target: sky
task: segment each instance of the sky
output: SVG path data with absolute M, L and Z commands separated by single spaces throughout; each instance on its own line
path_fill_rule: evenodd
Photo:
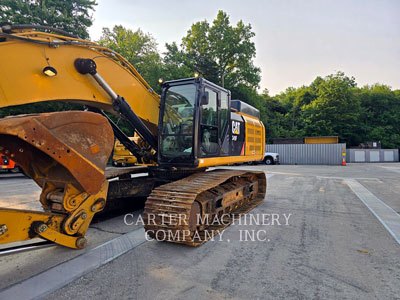
M 254 62 L 261 70 L 260 90 L 268 89 L 271 96 L 284 91 L 289 87 L 298 87 L 309 84 L 318 76 L 325 76 L 342 70 L 347 76 L 355 76 L 358 86 L 377 83 L 382 83 L 390 86 L 394 89 L 400 89 L 400 0 L 257 0 L 218 0 L 184 1 L 172 0 L 164 1 L 154 0 L 150 1 L 126 0 L 97 0 L 98 4 L 93 15 L 94 23 L 88 30 L 93 41 L 101 36 L 102 28 L 120 25 L 133 30 L 141 29 L 155 38 L 161 52 L 165 52 L 165 44 L 175 41 L 179 44 L 193 23 L 204 20 L 210 23 L 216 18 L 218 10 L 224 10 L 230 17 L 231 24 L 235 25 L 239 20 L 251 25 L 256 35 L 253 39 L 257 52 Z

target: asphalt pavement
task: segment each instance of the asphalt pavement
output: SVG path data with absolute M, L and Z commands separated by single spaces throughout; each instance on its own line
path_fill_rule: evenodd
M 267 195 L 263 203 L 211 241 L 197 248 L 162 242 L 145 240 L 127 252 L 46 296 L 45 299 L 297 299 L 400 299 L 400 243 L 396 238 L 400 238 L 400 163 L 381 164 L 350 164 L 346 166 L 243 166 L 235 168 L 262 170 L 268 174 L 268 184 Z M 55 266 L 84 254 L 109 241 L 141 228 L 140 224 L 125 222 L 128 214 L 131 221 L 136 221 L 142 211 L 138 210 L 116 217 L 93 224 L 88 233 L 89 244 L 87 249 L 78 251 L 67 249 L 59 246 L 0 258 L 2 269 L 0 276 L 0 299 L 3 291 L 12 285 L 50 269 Z M 35 206 L 40 191 L 27 179 L 18 176 L 4 178 L 0 176 L 0 205 L 11 207 L 15 205 Z M 136 235 L 135 239 L 144 239 Z

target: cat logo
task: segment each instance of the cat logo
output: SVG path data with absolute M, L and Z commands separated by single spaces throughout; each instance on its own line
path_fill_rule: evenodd
M 232 121 L 232 133 L 236 135 L 239 135 L 240 133 L 240 122 L 238 121 Z

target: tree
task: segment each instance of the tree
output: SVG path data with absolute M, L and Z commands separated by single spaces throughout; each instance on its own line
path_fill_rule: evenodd
M 359 121 L 361 110 L 359 98 L 355 94 L 355 88 L 356 86 L 355 79 L 345 76 L 343 72 L 336 72 L 338 73 L 327 76 L 319 85 L 317 89 L 317 98 L 309 104 L 303 106 L 303 117 L 306 134 L 310 136 L 335 135 L 339 136 L 341 140 L 351 145 L 357 145 L 362 139 L 362 132 Z
M 268 133 L 266 137 L 270 140 L 275 137 L 289 137 L 322 136 L 336 135 L 349 146 L 358 146 L 361 142 L 374 141 L 381 141 L 384 148 L 400 148 L 400 136 L 398 128 L 400 128 L 400 91 L 381 84 L 357 88 L 354 78 L 346 76 L 342 71 L 322 78 L 318 76 L 310 85 L 297 88 L 288 88 L 281 94 L 271 97 L 266 93 L 261 94 L 264 99 L 264 115 L 263 119 Z
M 182 52 L 185 56 L 184 61 L 187 66 L 192 70 L 192 73 L 197 72 L 202 76 L 215 83 L 220 83 L 218 72 L 218 67 L 212 47 L 212 44 L 209 38 L 210 24 L 206 21 L 194 23 L 188 31 L 186 36 L 182 40 Z M 170 56 L 170 53 L 166 54 Z
M 231 89 L 241 84 L 253 88 L 258 87 L 260 80 L 260 69 L 254 66 L 253 61 L 256 53 L 254 43 L 251 39 L 255 36 L 250 24 L 246 25 L 240 20 L 234 27 L 230 25 L 229 17 L 224 11 L 219 11 L 211 26 L 206 20 L 194 23 L 188 31 L 186 36 L 182 38 L 181 50 L 177 49 L 176 45 L 167 45 L 168 50 L 166 54 L 169 59 L 173 59 L 174 55 L 178 55 L 188 68 L 189 67 L 193 72 L 198 72 L 204 77 L 213 82 Z
M 176 79 L 192 77 L 194 73 L 190 67 L 185 54 L 182 50 L 181 51 L 175 41 L 170 44 L 166 44 L 167 51 L 164 55 L 162 69 L 160 76 L 165 80 L 174 80 Z
M 29 24 L 44 25 L 59 28 L 76 35 L 84 39 L 88 39 L 89 35 L 87 30 L 93 23 L 91 12 L 97 4 L 95 0 L 16 0 L 2 0 L 0 4 L 0 18 L 1 22 L 8 22 L 14 24 Z
M 145 80 L 154 88 L 158 86 L 157 82 L 159 78 L 161 69 L 161 58 L 157 49 L 157 44 L 154 38 L 148 33 L 144 33 L 140 28 L 133 32 L 131 29 L 127 29 L 120 25 L 114 26 L 112 30 L 108 28 L 103 28 L 103 34 L 97 42 L 101 45 L 114 50 L 128 60 L 138 71 Z
M 281 102 L 275 97 L 271 97 L 268 92 L 268 90 L 264 90 L 261 96 L 264 100 L 264 108 L 262 118 L 265 127 L 266 133 L 266 142 L 272 144 L 273 138 L 277 137 L 286 136 L 283 132 L 284 122 L 285 116 L 287 112 Z
M 358 97 L 360 98 L 362 111 L 360 119 L 364 137 L 363 141 L 381 141 L 383 147 L 388 148 L 400 148 L 400 135 L 399 131 L 400 125 L 400 99 L 399 95 L 396 95 L 396 91 L 392 91 L 391 88 L 385 85 L 375 84 L 371 86 L 365 86 L 357 91 Z

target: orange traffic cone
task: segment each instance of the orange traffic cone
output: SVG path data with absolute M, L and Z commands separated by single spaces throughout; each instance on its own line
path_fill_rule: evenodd
M 344 157 L 343 156 L 342 165 L 342 166 L 346 166 L 346 162 Z

